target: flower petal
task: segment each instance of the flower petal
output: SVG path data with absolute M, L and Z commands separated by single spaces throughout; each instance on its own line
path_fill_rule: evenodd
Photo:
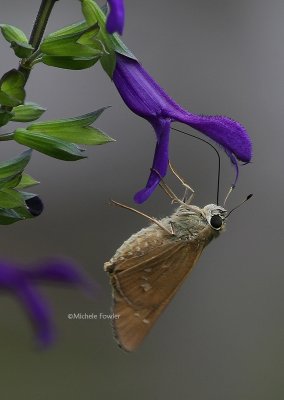
M 42 346 L 46 346 L 52 343 L 54 339 L 54 329 L 51 312 L 47 304 L 38 292 L 35 285 L 40 282 L 58 282 L 76 285 L 80 286 L 90 294 L 94 294 L 94 288 L 84 275 L 72 264 L 58 260 L 53 260 L 41 264 L 34 268 L 21 268 L 15 265 L 5 262 L 0 262 L 0 289 L 8 290 L 19 299 L 22 305 L 28 314 L 35 328 L 37 337 L 39 342 Z
M 54 332 L 52 319 L 50 310 L 47 304 L 43 299 L 34 286 L 26 281 L 22 281 L 18 287 L 15 292 L 28 314 L 34 326 L 39 344 L 45 347 L 51 344 L 54 340 Z
M 192 114 L 183 109 L 177 105 L 176 109 L 171 111 L 171 115 L 174 120 L 184 123 L 206 135 L 219 144 L 227 151 L 234 154 L 238 159 L 245 162 L 250 162 L 252 155 L 252 143 L 244 127 L 239 122 L 224 116 L 208 116 Z
M 20 278 L 21 280 L 21 275 L 19 275 L 19 270 L 5 262 L 0 262 L 0 288 L 3 289 L 9 289 L 14 287 L 17 283 Z
M 116 53 L 116 66 L 113 75 L 113 81 L 119 93 L 126 104 L 133 112 L 142 117 L 147 119 L 152 118 L 159 117 L 163 110 L 167 104 L 167 98 L 165 104 L 163 104 L 164 91 L 159 86 L 136 60 L 127 57 L 120 54 Z
M 77 285 L 82 287 L 88 294 L 94 295 L 95 289 L 95 285 L 90 281 L 87 278 L 76 266 L 68 262 L 61 260 L 54 259 L 46 261 L 40 264 L 35 268 L 26 270 L 25 275 L 29 277 L 29 279 L 37 281 L 46 282 L 52 282 Z
M 54 337 L 53 327 L 50 309 L 49 308 L 43 299 L 26 276 L 25 274 L 25 270 L 19 268 L 11 264 L 4 262 L 0 262 L 0 288 L 8 290 L 18 298 L 31 320 L 35 328 L 38 341 L 42 345 L 47 346 L 53 341 Z
M 107 18 L 106 26 L 107 30 L 110 34 L 117 32 L 121 35 L 122 35 L 124 26 L 125 13 L 124 8 L 124 1 L 122 0 L 108 0 L 108 1 L 110 8 L 110 12 Z
M 134 197 L 135 202 L 141 203 L 148 199 L 161 180 L 160 176 L 164 177 L 166 174 L 169 161 L 168 148 L 169 144 L 170 126 L 171 122 L 169 119 L 153 120 L 152 124 L 155 130 L 157 138 L 157 142 L 154 157 L 153 164 L 149 178 L 145 188 L 138 192 Z M 158 171 L 158 175 L 155 171 Z

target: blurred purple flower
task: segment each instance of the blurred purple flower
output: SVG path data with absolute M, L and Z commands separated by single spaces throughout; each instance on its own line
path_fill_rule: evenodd
M 124 25 L 125 12 L 124 11 L 124 1 L 122 0 L 108 0 L 108 3 L 110 7 L 110 11 L 108 16 L 107 19 L 106 26 L 107 30 L 111 35 L 115 32 L 118 32 L 121 36 L 123 31 Z
M 6 262 L 0 262 L 0 289 L 8 290 L 16 296 L 26 311 L 34 326 L 39 344 L 43 346 L 49 346 L 54 340 L 54 331 L 51 311 L 48 305 L 36 287 L 36 283 L 47 282 L 57 282 L 67 284 L 75 285 L 89 292 L 93 291 L 89 281 L 73 266 L 69 263 L 56 260 L 47 262 L 43 263 L 34 268 L 24 269 Z
M 157 141 L 154 158 L 153 165 L 146 187 L 137 193 L 134 198 L 137 203 L 142 203 L 150 196 L 160 181 L 160 177 L 153 170 L 157 170 L 162 177 L 166 176 L 169 158 L 168 151 L 170 128 L 173 121 L 181 122 L 186 124 L 206 135 L 223 147 L 236 169 L 236 181 L 238 176 L 238 160 L 248 163 L 251 159 L 252 155 L 252 148 L 251 141 L 244 127 L 239 123 L 225 116 L 208 116 L 193 114 L 180 107 L 153 79 L 141 65 L 138 61 L 127 57 L 117 53 L 117 57 L 116 66 L 113 75 L 113 80 L 116 87 L 122 98 L 126 104 L 133 112 L 149 121 L 156 133 Z

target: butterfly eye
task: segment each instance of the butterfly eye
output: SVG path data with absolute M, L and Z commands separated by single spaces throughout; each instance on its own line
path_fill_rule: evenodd
M 223 220 L 220 215 L 213 215 L 210 220 L 210 224 L 212 228 L 217 230 L 221 228 L 223 224 Z

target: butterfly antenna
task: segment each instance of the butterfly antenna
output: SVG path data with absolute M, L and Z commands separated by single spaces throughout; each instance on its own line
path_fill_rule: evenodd
M 217 155 L 218 159 L 218 168 L 217 187 L 217 203 L 215 204 L 219 205 L 219 200 L 220 182 L 220 178 L 221 162 L 220 155 L 217 149 L 209 142 L 199 137 L 183 131 L 176 128 L 171 127 L 172 130 L 179 132 L 194 138 L 206 143 L 212 148 L 213 148 Z
M 251 198 L 252 198 L 253 194 L 249 194 L 241 203 L 236 206 L 231 210 L 230 211 L 227 215 L 225 219 L 227 219 L 231 213 L 237 209 L 247 201 Z

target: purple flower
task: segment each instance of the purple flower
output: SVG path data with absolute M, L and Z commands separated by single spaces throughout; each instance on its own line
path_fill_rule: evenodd
M 106 26 L 107 30 L 111 35 L 115 32 L 118 32 L 121 36 L 123 31 L 124 25 L 124 19 L 125 15 L 124 8 L 124 1 L 122 0 L 108 0 L 108 3 L 110 7 L 110 11 L 108 16 L 107 19 Z
M 201 132 L 219 144 L 225 151 L 236 168 L 236 181 L 238 174 L 238 160 L 248 163 L 251 159 L 252 155 L 252 148 L 251 141 L 244 127 L 239 123 L 225 116 L 208 116 L 192 114 L 181 107 L 160 87 L 141 65 L 138 61 L 127 57 L 117 53 L 117 57 L 116 66 L 113 75 L 113 80 L 119 93 L 126 104 L 133 112 L 149 121 L 156 133 L 157 141 L 152 170 L 145 188 L 138 192 L 134 198 L 137 203 L 142 203 L 150 196 L 160 181 L 160 178 L 154 170 L 158 171 L 163 178 L 166 174 L 169 160 L 168 149 L 171 124 L 174 121 L 182 122 Z
M 0 289 L 8 290 L 17 297 L 30 319 L 34 326 L 39 344 L 45 347 L 54 341 L 54 332 L 52 318 L 52 314 L 48 305 L 36 287 L 36 283 L 47 282 L 56 282 L 78 286 L 88 291 L 91 289 L 90 284 L 76 268 L 70 264 L 62 261 L 54 260 L 42 264 L 34 268 L 22 268 L 5 262 L 0 262 Z
M 37 217 L 35 216 L 39 216 L 42 212 L 44 208 L 43 202 L 41 200 L 37 195 L 26 200 L 25 201 L 27 207 L 32 216 Z

